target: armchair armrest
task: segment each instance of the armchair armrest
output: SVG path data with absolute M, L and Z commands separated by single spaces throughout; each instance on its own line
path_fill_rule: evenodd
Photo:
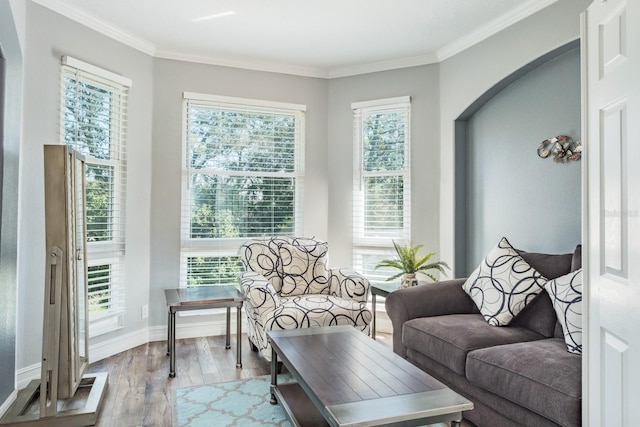
M 239 280 L 242 291 L 249 305 L 255 312 L 256 316 L 263 317 L 264 313 L 271 312 L 281 305 L 280 299 L 272 284 L 260 273 L 248 271 L 239 275 Z
M 331 292 L 342 298 L 347 298 L 366 303 L 368 300 L 370 289 L 370 283 L 364 276 L 357 272 L 346 268 L 339 269 L 329 269 Z
M 454 314 L 469 314 L 474 312 L 475 304 L 462 288 L 462 286 L 466 279 L 455 279 L 400 289 L 391 293 L 386 297 L 385 306 L 393 327 L 393 351 L 406 358 L 406 348 L 402 342 L 402 334 L 403 324 L 407 321 L 415 318 Z

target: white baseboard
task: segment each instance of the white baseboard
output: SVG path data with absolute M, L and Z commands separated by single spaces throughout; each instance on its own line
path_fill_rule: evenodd
M 36 379 L 40 379 L 41 375 L 41 364 L 37 363 L 27 367 L 23 368 L 17 370 L 16 375 L 16 384 L 18 391 L 24 388 L 28 385 L 30 381 Z
M 0 406 L 0 418 L 3 417 L 17 398 L 18 392 L 17 390 L 14 390 L 8 397 Z

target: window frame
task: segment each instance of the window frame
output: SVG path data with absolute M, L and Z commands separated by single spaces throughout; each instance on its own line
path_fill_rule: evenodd
M 360 102 L 354 102 L 351 106 L 353 114 L 353 147 L 354 157 L 353 180 L 353 209 L 352 260 L 354 268 L 367 276 L 371 281 L 376 282 L 384 281 L 384 277 L 391 275 L 384 271 L 380 270 L 373 271 L 370 267 L 371 262 L 367 262 L 366 258 L 371 257 L 380 260 L 395 257 L 393 241 L 401 243 L 410 241 L 411 237 L 411 99 L 408 95 L 400 97 L 389 98 Z M 404 163 L 402 168 L 389 171 L 364 171 L 364 121 L 368 115 L 385 112 L 400 112 L 404 114 L 404 148 L 403 157 Z M 388 233 L 378 233 L 374 235 L 368 236 L 365 227 L 366 199 L 365 178 L 390 177 L 401 177 L 403 184 L 403 193 L 402 228 Z
M 109 209 L 111 216 L 109 220 L 109 240 L 91 241 L 88 233 L 86 245 L 87 255 L 87 267 L 102 265 L 110 265 L 109 283 L 111 287 L 110 291 L 111 309 L 106 312 L 89 311 L 89 336 L 93 337 L 120 329 L 124 326 L 124 316 L 125 310 L 124 291 L 126 284 L 125 268 L 126 262 L 126 176 L 127 164 L 126 159 L 128 92 L 133 83 L 130 79 L 68 56 L 63 56 L 61 60 L 60 93 L 60 143 L 68 145 L 83 154 L 87 170 L 93 166 L 112 168 L 112 180 L 109 191 L 111 195 Z M 77 145 L 84 143 L 75 137 L 73 143 L 66 143 L 66 102 L 68 98 L 66 78 L 109 92 L 109 159 L 102 159 L 94 157 Z M 87 300 L 91 298 L 87 287 Z
M 180 259 L 180 280 L 179 284 L 180 288 L 188 287 L 188 259 L 197 256 L 216 258 L 237 257 L 240 246 L 248 240 L 256 237 L 218 238 L 191 238 L 190 233 L 190 184 L 193 173 L 216 176 L 254 176 L 289 177 L 295 181 L 294 200 L 294 228 L 293 233 L 300 234 L 303 229 L 303 201 L 305 172 L 304 167 L 305 127 L 306 105 L 222 96 L 190 92 L 184 92 L 182 113 L 183 125 L 181 176 L 181 208 L 180 231 L 181 240 Z M 188 166 L 189 146 L 189 108 L 190 102 L 222 109 L 227 108 L 234 111 L 243 110 L 250 112 L 264 112 L 270 114 L 281 112 L 286 115 L 295 115 L 295 143 L 294 148 L 293 171 L 284 173 L 219 170 L 220 171 L 204 170 L 195 171 Z

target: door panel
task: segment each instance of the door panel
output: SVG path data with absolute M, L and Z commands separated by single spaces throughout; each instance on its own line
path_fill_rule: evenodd
M 584 426 L 640 426 L 640 412 L 637 407 L 640 402 L 640 35 L 639 25 L 629 26 L 628 22 L 640 22 L 640 3 L 636 0 L 596 0 L 583 15 L 583 42 L 585 89 L 585 170 L 584 211 L 586 253 L 585 276 L 586 325 L 587 331 L 584 360 L 585 373 Z

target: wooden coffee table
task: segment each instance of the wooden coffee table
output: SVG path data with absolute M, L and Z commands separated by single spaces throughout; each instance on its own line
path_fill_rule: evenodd
M 272 345 L 271 378 L 271 404 L 280 403 L 294 425 L 366 426 L 385 425 L 415 426 L 443 422 L 459 422 L 462 418 L 462 411 L 474 409 L 472 403 L 379 343 L 350 326 L 332 326 L 328 327 L 275 331 L 267 332 Z M 298 383 L 277 384 L 279 359 Z

